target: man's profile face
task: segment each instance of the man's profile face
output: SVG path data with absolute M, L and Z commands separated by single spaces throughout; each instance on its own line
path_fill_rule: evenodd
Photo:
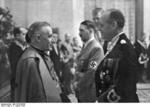
M 20 28 L 20 32 L 17 37 L 17 38 L 21 43 L 25 43 L 26 42 L 25 38 L 27 31 L 25 28 Z
M 40 41 L 40 45 L 43 51 L 47 51 L 51 49 L 52 45 L 52 28 L 49 26 L 45 26 L 41 28 Z
M 98 27 L 98 24 L 100 23 L 98 23 L 100 19 L 100 18 L 102 15 L 103 14 L 99 11 L 97 14 L 93 14 L 93 20 L 96 26 Z
M 90 32 L 87 28 L 87 26 L 86 26 L 82 24 L 81 23 L 79 30 L 79 34 L 80 36 L 82 41 L 85 42 L 89 40 Z
M 54 33 L 53 36 L 53 43 L 57 43 L 58 39 L 58 34 Z

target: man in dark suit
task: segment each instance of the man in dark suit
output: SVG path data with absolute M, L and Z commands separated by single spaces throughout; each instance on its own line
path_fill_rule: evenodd
M 95 25 L 95 31 L 96 29 L 95 34 L 95 38 L 102 46 L 103 42 L 99 29 L 98 31 L 98 28 L 99 24 L 98 23 L 102 14 L 104 10 L 101 8 L 95 8 L 92 12 L 93 21 Z
M 145 38 L 144 40 L 145 36 L 143 35 L 138 41 L 137 39 L 134 45 L 135 51 L 137 56 L 138 64 L 138 82 L 144 82 L 145 81 L 143 77 L 144 77 L 144 73 L 146 69 L 145 70 L 145 65 L 147 62 L 148 61 L 147 50 L 145 42 Z
M 54 64 L 54 68 L 59 79 L 61 79 L 61 63 L 60 54 L 60 50 L 57 43 L 58 41 L 58 34 L 53 34 L 53 45 L 51 50 L 50 51 L 50 57 Z
M 101 16 L 104 11 L 102 8 L 95 8 L 92 12 L 93 20 L 95 24 L 96 28 L 95 36 L 96 40 L 98 40 L 99 43 L 103 46 L 104 54 L 107 52 L 107 48 L 108 42 L 106 40 L 104 41 L 101 36 L 101 34 L 98 28 L 99 26 L 99 21 Z
M 107 46 L 108 51 L 105 56 L 101 64 L 99 65 L 95 75 L 96 88 L 96 92 L 98 99 L 99 102 L 139 102 L 138 97 L 136 93 L 137 89 L 136 90 L 137 76 L 137 65 L 136 54 L 134 50 L 133 46 L 130 42 L 125 33 L 123 33 L 123 29 L 125 21 L 123 14 L 119 10 L 115 9 L 110 9 L 106 11 L 105 11 L 102 16 L 99 22 L 100 26 L 99 30 L 100 29 L 103 39 L 109 41 L 108 48 Z
M 62 77 L 63 91 L 67 96 L 73 93 L 71 87 L 71 83 L 73 79 L 73 75 L 71 71 L 71 70 L 73 67 L 73 62 L 74 64 L 73 59 L 73 55 L 74 57 L 73 50 L 71 44 L 71 35 L 68 33 L 66 33 L 65 36 L 65 42 L 61 44 L 61 48 L 59 49 L 61 49 L 62 57 Z
M 52 45 L 52 29 L 49 23 L 45 22 L 36 22 L 32 24 L 29 29 L 28 35 L 31 41 L 29 45 L 30 45 L 24 52 L 18 62 L 17 66 L 16 75 L 16 79 L 15 84 L 16 82 L 15 93 L 15 102 L 61 102 L 60 94 L 61 90 L 59 86 L 57 75 L 55 73 L 52 61 L 50 59 L 48 53 Z
M 10 64 L 11 70 L 11 101 L 15 100 L 14 99 L 14 93 L 15 83 L 15 79 L 16 71 L 17 63 L 23 52 L 25 48 L 24 43 L 25 45 L 25 37 L 27 30 L 23 28 L 17 27 L 13 29 L 15 30 L 13 32 L 14 36 L 14 40 L 10 45 L 8 51 L 8 56 Z
M 147 50 L 147 54 L 149 61 L 148 59 L 147 66 L 147 80 L 150 81 L 150 43 Z M 150 41 L 150 37 L 149 35 L 149 39 Z
M 84 20 L 80 25 L 80 29 L 79 34 L 81 38 L 84 43 L 84 46 L 81 51 L 78 57 L 77 58 L 77 65 L 75 74 L 75 78 L 73 84 L 76 94 L 76 96 L 78 100 L 78 102 L 95 102 L 96 100 L 96 96 L 95 81 L 94 83 L 95 78 L 94 73 L 95 75 L 95 69 L 96 71 L 97 67 L 102 60 L 104 56 L 103 50 L 101 45 L 96 41 L 94 37 L 95 29 L 93 22 L 92 22 L 88 20 Z

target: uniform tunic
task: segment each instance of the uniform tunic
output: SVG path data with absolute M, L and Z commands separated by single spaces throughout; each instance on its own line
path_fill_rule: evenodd
M 77 58 L 77 65 L 76 72 L 75 76 L 74 83 L 76 82 L 77 84 L 77 88 L 75 89 L 76 93 L 76 95 L 78 99 L 79 102 L 95 102 L 96 100 L 96 92 L 94 80 L 95 80 L 95 71 L 97 68 L 97 67 L 103 58 L 104 56 L 103 50 L 99 43 L 94 39 L 90 41 L 81 51 L 78 57 Z
M 123 32 L 122 34 L 118 35 L 118 38 L 116 42 L 113 47 L 107 54 L 100 65 L 99 65 L 95 75 L 96 89 L 96 93 L 98 98 L 102 100 L 99 101 L 106 102 L 110 102 L 110 99 L 108 99 L 108 92 L 107 94 L 108 88 L 109 90 L 111 86 L 114 86 L 113 90 L 114 89 L 116 93 L 120 98 L 119 102 L 138 102 L 138 98 L 136 93 L 137 73 L 137 64 L 136 55 L 134 49 L 132 45 Z M 106 94 L 103 93 L 107 92 L 106 93 Z

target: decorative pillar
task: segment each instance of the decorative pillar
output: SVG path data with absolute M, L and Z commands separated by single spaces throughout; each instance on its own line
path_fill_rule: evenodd
M 150 0 L 143 0 L 144 4 L 144 32 L 148 33 L 150 36 L 150 22 L 149 24 L 150 17 L 150 13 L 149 15 L 150 11 L 150 8 L 149 3 L 150 5 Z
M 0 7 L 4 8 L 5 6 L 5 1 L 4 0 L 0 0 Z

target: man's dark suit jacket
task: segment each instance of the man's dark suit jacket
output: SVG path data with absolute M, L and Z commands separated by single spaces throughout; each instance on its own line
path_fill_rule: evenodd
M 8 52 L 8 56 L 10 64 L 11 70 L 11 100 L 15 99 L 14 98 L 14 93 L 15 83 L 16 73 L 16 69 L 18 61 L 21 56 L 23 52 L 23 49 L 14 42 L 13 41 L 9 47 Z
M 137 57 L 137 61 L 142 53 L 143 54 L 146 55 L 147 53 L 145 47 L 141 45 L 137 40 L 134 45 L 135 50 Z M 144 69 L 144 64 L 140 64 L 138 60 L 138 78 L 139 82 L 143 82 L 143 78 L 141 77 L 143 77 Z
M 150 43 L 147 50 L 147 53 L 149 60 L 147 64 L 147 79 L 150 80 L 150 71 L 149 73 L 150 69 Z
M 126 36 L 124 33 L 120 35 L 119 34 L 119 38 L 116 44 L 112 50 L 111 50 L 98 67 L 98 68 L 95 75 L 96 88 L 96 92 L 97 96 L 98 97 L 108 89 L 111 85 L 115 84 L 115 88 L 114 88 L 116 92 L 121 98 L 119 101 L 120 102 L 138 102 L 138 98 L 136 93 L 137 89 L 136 90 L 137 76 L 137 64 L 136 55 L 133 47 L 129 39 L 128 40 Z M 114 73 L 116 73 L 116 75 L 114 81 L 115 82 L 112 82 Z M 107 96 L 105 99 L 104 97 L 104 102 L 108 102 Z M 117 64 L 117 68 L 113 69 L 112 68 Z M 112 59 L 113 63 L 109 63 Z M 107 60 L 107 64 L 106 62 Z
M 137 54 L 137 61 L 138 59 L 139 58 L 141 53 L 146 54 L 146 50 L 137 40 L 134 45 L 136 54 Z M 144 68 L 144 65 L 139 64 L 139 66 Z
M 58 53 L 56 53 L 56 51 L 54 47 L 52 47 L 52 50 L 50 52 L 50 57 L 52 61 L 54 64 L 54 68 L 56 72 L 56 73 L 60 80 L 61 65 L 60 56 L 60 51 L 57 45 L 56 47 Z
M 16 69 L 17 63 L 23 52 L 22 48 L 19 46 L 14 42 L 12 42 L 8 50 L 8 55 L 11 67 L 11 75 L 12 73 L 11 77 L 14 78 L 15 78 L 16 73 Z

